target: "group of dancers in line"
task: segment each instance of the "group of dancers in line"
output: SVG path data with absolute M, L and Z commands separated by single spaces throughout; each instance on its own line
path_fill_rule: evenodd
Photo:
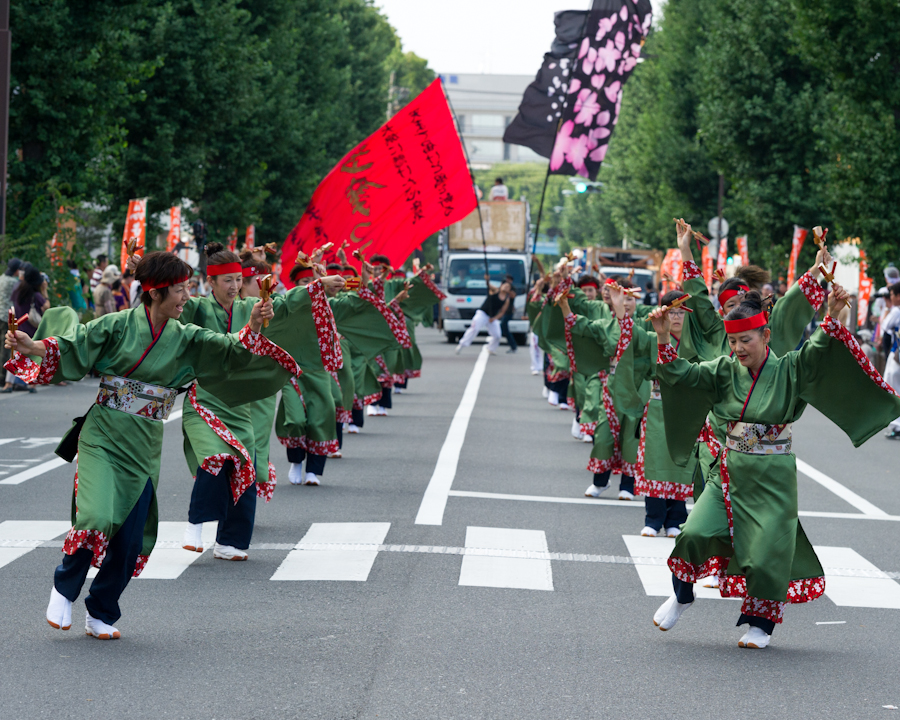
M 699 581 L 718 587 L 722 596 L 744 598 L 737 626 L 748 625 L 739 647 L 766 648 L 787 604 L 812 601 L 824 593 L 825 573 L 798 520 L 796 461 L 791 451 L 791 428 L 809 403 L 832 420 L 858 447 L 900 415 L 900 398 L 878 373 L 843 323 L 849 315 L 849 294 L 829 276 L 833 261 L 822 238 L 815 264 L 774 305 L 759 293 L 769 274 L 751 265 L 719 284 L 716 308 L 692 254 L 693 229 L 678 219 L 675 231 L 683 265 L 682 286 L 661 296 L 659 307 L 636 305 L 634 288 L 627 277 L 598 278 L 586 273 L 574 281 L 565 262 L 535 284 L 527 305 L 533 333 L 545 359 L 545 394 L 551 402 L 577 411 L 572 434 L 593 443 L 587 470 L 594 476 L 584 495 L 598 499 L 610 487 L 611 474 L 620 473 L 619 500 L 645 496 L 646 513 L 642 535 L 675 537 L 675 547 L 669 559 L 674 594 L 654 613 L 653 624 L 668 632 L 694 601 L 693 584 Z M 827 315 L 805 343 L 804 332 L 827 297 Z M 688 498 L 695 500 L 689 516 L 685 505 Z
M 62 563 L 56 568 L 46 619 L 53 628 L 70 629 L 72 609 L 92 565 L 99 568 L 86 599 L 86 634 L 101 639 L 118 639 L 119 600 L 130 579 L 142 571 L 155 544 L 158 524 L 157 498 L 164 422 L 181 392 L 186 392 L 182 423 L 187 469 L 194 478 L 183 545 L 186 552 L 203 552 L 202 523 L 218 521 L 214 558 L 245 561 L 253 532 L 257 497 L 270 502 L 277 482 L 269 445 L 273 425 L 290 463 L 289 481 L 294 485 L 319 486 L 328 457 L 340 457 L 343 428 L 359 433 L 367 406 L 382 416 L 391 406 L 392 392 L 420 374 L 422 359 L 415 342 L 415 325 L 432 323 L 433 305 L 444 296 L 433 283 L 430 266 L 415 268 L 413 277 L 392 270 L 388 257 L 375 254 L 356 271 L 339 249 L 334 263 L 322 264 L 324 250 L 300 256 L 289 277 L 296 286 L 284 293 L 273 293 L 273 280 L 263 252 L 243 251 L 240 257 L 216 242 L 206 245 L 209 297 L 190 297 L 191 267 L 171 252 L 153 252 L 127 260 L 143 290 L 141 307 L 108 314 L 84 325 L 69 306 L 48 309 L 33 339 L 11 327 L 4 342 L 14 353 L 5 368 L 32 385 L 82 379 L 93 367 L 101 376 L 97 400 L 64 438 L 57 453 L 78 455 L 72 497 L 72 527 L 65 538 Z

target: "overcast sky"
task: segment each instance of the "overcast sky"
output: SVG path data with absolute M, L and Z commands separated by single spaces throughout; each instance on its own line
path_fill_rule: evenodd
M 540 66 L 544 53 L 548 51 L 554 35 L 553 16 L 556 11 L 588 9 L 590 0 L 563 1 L 554 0 L 375 0 L 375 5 L 380 7 L 400 36 L 405 51 L 412 51 L 428 60 L 430 66 L 437 72 L 512 74 L 534 75 Z M 659 0 L 653 0 L 654 13 L 658 13 Z

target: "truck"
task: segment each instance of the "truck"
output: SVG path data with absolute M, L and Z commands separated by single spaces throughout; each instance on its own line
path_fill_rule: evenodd
M 513 316 L 509 323 L 509 329 L 518 344 L 525 344 L 529 325 L 525 311 L 527 280 L 531 259 L 530 207 L 526 201 L 480 201 L 481 220 L 477 208 L 469 215 L 440 232 L 440 250 L 441 288 L 448 296 L 440 304 L 439 323 L 449 343 L 456 343 L 471 324 L 475 314 L 483 303 L 488 291 L 484 277 L 486 264 L 491 283 L 497 286 L 510 275 L 515 293 Z M 482 240 L 482 223 L 485 231 Z

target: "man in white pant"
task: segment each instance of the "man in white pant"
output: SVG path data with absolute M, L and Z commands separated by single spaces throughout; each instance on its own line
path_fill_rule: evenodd
M 900 281 L 889 286 L 889 297 L 890 309 L 881 322 L 881 330 L 886 341 L 884 345 L 887 352 L 887 357 L 884 378 L 896 391 L 900 392 L 900 342 Z M 900 418 L 896 418 L 889 426 L 886 435 L 888 439 L 900 439 Z
M 476 313 L 471 324 L 459 342 L 456 352 L 458 354 L 466 347 L 470 345 L 481 330 L 486 328 L 491 337 L 488 344 L 488 352 L 494 355 L 499 346 L 502 330 L 500 320 L 506 312 L 512 299 L 511 293 L 512 287 L 510 283 L 505 280 L 498 288 L 491 285 L 489 275 L 485 274 L 485 278 L 488 288 L 488 295 L 480 309 Z

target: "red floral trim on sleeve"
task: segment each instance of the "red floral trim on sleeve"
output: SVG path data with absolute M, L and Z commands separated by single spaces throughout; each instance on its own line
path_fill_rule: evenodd
M 667 344 L 658 346 L 658 353 L 657 364 L 664 364 L 672 362 L 678 358 L 677 352 L 671 344 Z
M 4 365 L 5 369 L 28 384 L 44 385 L 50 383 L 59 368 L 60 360 L 60 353 L 57 340 L 51 336 L 42 341 L 46 350 L 45 356 L 40 364 L 36 363 L 27 356 L 17 351 L 13 352 L 11 359 Z
M 336 422 L 341 423 L 352 423 L 352 415 L 351 411 L 346 409 L 342 407 L 336 407 Z
M 133 577 L 138 577 L 143 571 L 149 559 L 149 555 L 139 554 L 135 564 L 135 568 L 133 572 Z
M 656 480 L 647 478 L 645 472 L 646 430 L 647 418 L 650 402 L 646 406 L 640 427 L 640 440 L 634 474 L 635 482 L 635 495 L 679 501 L 685 501 L 692 497 L 693 487 L 689 484 Z
M 380 277 L 376 277 L 372 279 L 372 283 L 375 295 L 384 302 L 385 293 L 384 286 L 384 279 Z
M 399 302 L 394 298 L 389 304 L 389 308 L 391 309 L 398 319 L 405 319 L 405 315 Z
M 810 273 L 806 271 L 799 279 L 800 290 L 814 309 L 818 310 L 826 298 L 826 294 L 824 290 Z
M 585 423 L 580 423 L 580 432 L 585 435 L 593 437 L 598 423 L 595 421 L 591 422 Z
M 404 371 L 405 379 L 415 379 L 421 377 L 421 370 L 414 370 L 408 369 Z
M 203 470 L 217 476 L 227 461 L 230 460 L 235 464 L 230 481 L 233 498 L 236 505 L 242 494 L 256 481 L 256 474 L 254 464 L 246 448 L 240 441 L 212 411 L 198 403 L 196 396 L 196 383 L 194 383 L 188 393 L 188 399 L 191 405 L 213 432 L 236 451 L 235 453 L 224 453 L 204 458 L 200 466 Z
M 743 601 L 741 610 L 742 614 L 767 619 L 775 623 L 781 623 L 786 603 L 750 597 L 748 597 Z
M 822 329 L 828 335 L 844 344 L 862 369 L 880 388 L 893 395 L 897 395 L 893 388 L 886 382 L 862 350 L 854 337 L 839 321 L 827 315 L 821 325 Z
M 361 402 L 363 407 L 365 407 L 377 403 L 382 398 L 382 393 L 374 393 L 363 397 Z
M 379 366 L 382 372 L 378 377 L 378 382 L 384 387 L 393 387 L 393 375 L 390 371 L 385 361 L 381 355 L 375 357 L 375 361 Z
M 417 275 L 418 278 L 422 280 L 426 287 L 436 296 L 439 301 L 444 299 L 448 296 L 440 290 L 434 283 L 428 273 L 422 268 Z
M 268 481 L 257 481 L 256 493 L 258 498 L 263 498 L 266 503 L 268 503 L 272 499 L 277 480 L 276 477 L 276 470 L 274 465 L 270 460 L 268 463 Z
M 285 448 L 294 449 L 303 447 L 303 437 L 284 437 L 278 436 L 278 440 Z
M 405 349 L 409 349 L 412 344 L 405 322 L 390 311 L 387 305 L 370 290 L 367 288 L 360 288 L 358 294 L 360 298 L 368 302 L 378 310 L 387 323 L 399 345 Z
M 721 442 L 717 438 L 708 419 L 708 417 L 698 437 L 698 443 L 705 443 L 713 456 L 717 458 L 722 450 Z
M 564 318 L 565 332 L 566 350 L 569 361 L 571 373 L 576 373 L 577 371 L 572 335 L 571 330 L 577 322 L 577 316 L 573 313 L 571 313 Z
M 554 288 L 553 288 L 548 292 L 547 297 L 548 301 L 554 301 L 559 297 L 569 292 L 573 286 L 573 281 L 571 277 L 566 277 Z
M 702 273 L 699 267 L 691 260 L 683 262 L 683 281 L 685 281 L 702 277 Z
M 632 339 L 633 329 L 633 317 L 627 316 L 619 320 L 620 332 L 620 336 L 614 357 L 615 361 L 618 362 L 628 347 Z
M 238 339 L 243 347 L 255 355 L 269 357 L 294 376 L 299 375 L 303 372 L 291 355 L 260 333 L 252 331 L 248 323 L 238 334 Z
M 68 533 L 64 541 L 63 552 L 68 555 L 73 555 L 78 549 L 85 548 L 90 550 L 93 555 L 91 562 L 92 567 L 99 568 L 105 557 L 108 548 L 109 540 L 103 531 L 91 529 L 76 530 L 73 526 Z
M 312 302 L 312 314 L 315 323 L 321 359 L 326 370 L 333 371 L 341 369 L 343 365 L 342 352 L 338 337 L 338 333 L 331 308 L 328 302 L 324 288 L 320 280 L 315 280 L 307 286 Z

